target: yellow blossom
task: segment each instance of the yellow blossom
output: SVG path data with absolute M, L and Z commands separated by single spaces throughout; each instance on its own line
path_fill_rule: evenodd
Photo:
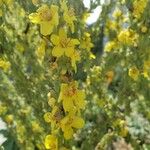
M 61 128 L 64 133 L 65 140 L 66 138 L 67 140 L 72 138 L 72 137 L 74 133 L 73 127 L 74 128 L 78 129 L 83 128 L 84 124 L 84 120 L 80 117 L 76 116 L 74 116 L 74 113 L 69 113 L 68 115 L 64 117 L 61 121 Z
M 122 14 L 121 10 L 117 8 L 117 10 L 116 8 L 112 15 L 113 17 L 117 19 L 117 18 L 121 16 Z
M 117 30 L 118 28 L 118 22 L 110 20 L 107 20 L 106 25 L 108 29 L 113 30 Z
M 122 137 L 126 137 L 128 133 L 128 130 L 125 120 L 120 120 L 119 125 L 120 129 L 120 133 L 119 133 Z
M 131 67 L 129 70 L 128 74 L 132 79 L 137 80 L 139 75 L 139 70 L 135 67 Z
M 19 121 L 16 123 L 16 133 L 20 140 L 22 141 L 25 140 L 20 138 L 24 137 L 25 133 L 26 133 L 26 129 L 24 125 Z
M 36 13 L 33 13 L 29 15 L 29 20 L 30 18 L 31 22 L 38 24 L 40 24 L 40 30 L 41 34 L 46 35 L 44 36 L 49 35 L 53 32 L 54 27 L 57 27 L 59 21 L 58 10 L 58 6 L 54 5 L 51 5 L 50 8 L 46 5 L 41 6 L 39 9 L 38 9 Z
M 54 128 L 55 127 L 59 127 L 56 125 L 59 125 L 61 118 L 62 120 L 63 115 L 63 111 L 61 110 L 62 109 L 57 106 L 55 106 L 53 107 L 51 112 L 47 112 L 44 114 L 44 118 L 47 123 L 51 123 L 51 127 Z
M 45 139 L 45 145 L 46 149 L 54 150 L 58 150 L 58 140 L 56 136 L 49 134 L 51 135 L 47 135 Z
M 69 9 L 67 6 L 67 1 L 65 0 L 63 0 L 59 3 L 61 4 L 61 8 L 64 12 L 63 15 L 64 19 L 69 27 L 71 28 L 71 32 L 74 33 L 74 21 L 76 21 L 77 20 L 75 15 L 74 8 L 70 7 Z
M 136 45 L 136 43 L 138 39 L 139 36 L 132 30 L 130 29 L 125 29 L 121 31 L 120 32 L 118 35 L 118 41 L 122 43 L 123 44 L 132 45 Z
M 113 50 L 118 48 L 118 44 L 117 41 L 110 41 L 108 42 L 107 42 L 105 46 L 104 51 L 109 52 Z
M 14 119 L 13 115 L 9 114 L 11 115 L 7 115 L 5 116 L 5 120 L 8 124 L 12 124 Z
M 56 99 L 52 97 L 53 98 L 49 98 L 48 101 L 49 106 L 54 107 L 55 103 L 56 103 Z
M 4 60 L 0 58 L 0 68 L 2 68 L 6 73 L 10 67 L 10 63 L 9 62 Z
M 78 85 L 77 82 L 72 82 L 69 84 L 64 84 L 66 83 L 61 84 L 61 89 L 59 97 L 59 101 L 63 100 L 61 101 L 63 101 L 63 106 L 64 110 L 69 112 L 70 111 L 75 108 L 76 109 L 83 109 L 85 106 L 85 95 L 84 91 L 78 89 Z
M 145 8 L 147 5 L 148 0 L 135 0 L 133 4 L 133 16 L 137 18 L 138 20 L 140 18 L 143 13 Z
M 0 115 L 5 114 L 7 111 L 7 107 L 2 105 L 1 103 L 0 106 Z
M 88 20 L 87 19 L 90 15 L 90 13 L 86 12 L 84 12 L 82 16 L 82 20 L 84 23 Z
M 74 51 L 72 55 L 70 55 L 71 60 L 71 64 L 75 71 L 76 72 L 77 71 L 76 62 L 76 61 L 80 61 L 80 56 L 78 52 L 76 51 Z
M 73 52 L 74 54 L 75 46 L 78 45 L 79 45 L 79 41 L 76 39 L 68 38 L 65 29 L 61 28 L 59 30 L 59 35 L 54 34 L 52 35 L 51 36 L 51 42 L 53 43 L 54 47 L 52 51 L 52 55 L 56 57 L 60 57 L 64 55 L 64 54 L 68 57 L 72 56 Z
M 33 133 L 34 132 L 38 132 L 38 133 L 43 131 L 43 129 L 37 121 L 32 121 L 31 124 Z
M 91 47 L 92 49 L 94 45 L 93 44 L 91 41 L 91 38 L 89 33 L 85 33 L 83 39 L 81 41 L 80 47 L 89 51 L 91 50 Z

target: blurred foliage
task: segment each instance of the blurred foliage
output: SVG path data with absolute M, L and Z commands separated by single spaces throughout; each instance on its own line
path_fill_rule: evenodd
M 150 15 L 150 0 L 107 0 L 103 2 L 100 0 L 90 1 L 90 8 L 85 7 L 82 0 L 68 0 L 67 4 L 68 8 L 63 10 L 62 5 L 60 0 L 0 0 L 0 115 L 7 126 L 7 131 L 0 130 L 0 133 L 4 135 L 7 139 L 0 148 L 6 150 L 43 150 L 47 149 L 58 150 L 56 149 L 65 150 L 69 149 L 76 150 L 110 150 L 112 149 L 119 150 L 123 149 L 128 150 L 150 150 L 150 144 L 150 65 Z M 43 4 L 50 6 L 54 5 L 58 7 L 59 23 L 54 24 L 50 23 L 49 26 L 54 26 L 52 32 L 44 36 L 41 31 L 42 23 L 36 18 L 38 13 L 41 15 L 39 8 L 42 8 Z M 77 54 L 75 55 L 64 53 L 60 56 L 54 54 L 54 48 L 58 46 L 56 40 L 57 36 L 60 38 L 62 34 L 58 35 L 59 29 L 63 27 L 67 32 L 68 37 L 80 41 L 69 47 L 74 53 L 77 48 Z M 77 111 L 73 117 L 79 120 L 75 125 L 71 122 L 69 126 L 62 125 L 65 117 L 69 117 L 70 111 L 75 109 L 71 106 L 79 107 Z M 87 17 L 99 6 L 101 10 L 98 20 L 90 25 L 86 24 Z M 64 94 L 70 88 L 77 90 L 73 100 L 78 103 L 71 105 L 64 100 L 73 101 Z M 73 138 L 69 140 L 66 139 L 64 134 L 69 133 L 66 129 L 73 129 Z M 64 16 L 66 9 L 71 9 L 70 14 L 70 18 Z M 45 115 L 47 113 L 55 116 L 56 122 Z M 52 114 L 57 106 L 58 111 Z M 60 126 L 54 130 L 52 126 Z M 52 41 L 52 35 L 56 37 Z M 82 101 L 86 98 L 86 104 Z M 73 24 L 70 23 L 74 17 Z M 71 27 L 74 26 L 74 33 Z M 42 17 L 48 18 L 48 15 Z M 84 126 L 81 125 L 81 121 Z

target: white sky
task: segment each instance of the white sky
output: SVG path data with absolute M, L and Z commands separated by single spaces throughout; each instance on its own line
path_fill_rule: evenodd
M 91 24 L 97 21 L 98 18 L 100 14 L 102 9 L 101 10 L 101 6 L 98 6 L 97 8 L 93 10 L 93 14 L 92 12 L 91 14 L 88 18 L 86 22 L 88 23 L 86 24 Z M 85 6 L 85 7 L 89 8 L 90 6 L 90 0 L 83 0 L 83 2 Z M 103 1 L 105 0 L 100 0 Z M 95 0 L 93 0 L 93 1 L 94 1 Z
M 6 126 L 4 122 L 0 119 L 0 131 L 2 129 L 6 129 Z M 1 133 L 0 136 L 0 146 L 6 139 Z

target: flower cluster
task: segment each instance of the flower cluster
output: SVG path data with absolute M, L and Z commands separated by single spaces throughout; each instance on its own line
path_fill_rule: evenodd
M 29 19 L 30 19 L 32 23 L 39 24 L 40 26 L 40 32 L 44 37 L 40 42 L 40 46 L 36 49 L 36 54 L 40 63 L 43 61 L 46 51 L 47 46 L 50 46 L 50 52 L 52 57 L 56 59 L 55 63 L 60 60 L 65 60 L 69 61 L 69 65 L 73 68 L 74 71 L 70 68 L 64 71 L 63 75 L 65 75 L 68 71 L 77 73 L 77 68 L 76 63 L 81 60 L 81 50 L 87 50 L 87 53 L 91 54 L 90 50 L 95 45 L 91 42 L 91 38 L 89 33 L 83 33 L 83 37 L 77 37 L 79 38 L 74 37 L 74 33 L 76 28 L 75 22 L 78 21 L 76 17 L 74 8 L 70 6 L 68 8 L 68 4 L 66 0 L 60 0 L 60 7 L 54 4 L 50 6 L 50 7 L 46 5 L 42 5 L 36 12 L 29 15 Z M 60 89 L 58 98 L 50 93 L 48 95 L 48 103 L 51 108 L 51 111 L 45 112 L 44 117 L 45 121 L 50 124 L 51 128 L 51 133 L 46 136 L 45 141 L 45 148 L 50 149 L 57 150 L 58 148 L 59 138 L 58 134 L 63 133 L 64 138 L 67 140 L 72 139 L 73 135 L 77 129 L 83 128 L 84 124 L 84 120 L 81 117 L 81 112 L 85 107 L 86 104 L 85 99 L 85 92 L 79 89 L 78 85 L 78 81 L 74 80 L 72 75 L 69 80 L 60 81 Z M 60 69 L 63 70 L 64 69 L 57 65 L 56 69 Z M 59 74 L 62 75 L 62 73 Z
M 8 69 L 10 68 L 10 63 L 7 61 L 0 58 L 0 68 L 2 68 L 5 72 L 9 70 Z
M 149 60 L 145 60 L 147 61 L 144 61 L 143 68 L 141 71 L 136 67 L 135 66 L 130 68 L 129 69 L 128 75 L 133 79 L 136 81 L 137 79 L 138 81 L 139 76 L 142 75 L 145 77 L 143 78 L 150 79 L 150 61 Z
M 78 89 L 78 87 L 77 82 L 72 82 L 68 84 L 63 84 L 61 85 L 61 89 L 59 97 L 59 101 L 61 102 L 62 100 L 63 108 L 64 110 L 67 115 L 61 120 L 61 125 L 62 131 L 64 132 L 64 136 L 67 140 L 68 139 L 72 138 L 73 134 L 73 128 L 82 128 L 84 125 L 84 121 L 80 116 L 80 110 L 85 108 L 85 95 L 84 91 Z
M 56 135 L 57 135 L 60 129 L 63 133 L 65 139 L 67 140 L 72 138 L 75 131 L 74 129 L 79 129 L 83 127 L 84 125 L 84 120 L 81 118 L 80 113 L 81 115 L 80 111 L 85 108 L 86 103 L 85 102 L 85 94 L 83 90 L 80 90 L 79 91 L 77 82 L 72 82 L 70 83 L 63 83 L 62 82 L 59 97 L 57 102 L 53 97 L 51 97 L 49 93 L 48 96 L 48 102 L 52 109 L 51 112 L 46 112 L 44 116 L 44 118 L 46 122 L 51 124 L 51 134 L 46 137 L 45 142 L 46 147 L 50 147 L 54 146 L 54 145 L 51 145 L 51 140 L 46 140 L 50 138 L 47 137 L 54 137 L 52 138 L 53 140 L 55 136 L 55 139 L 57 139 Z M 57 140 L 55 140 L 55 146 L 55 148 L 57 144 L 56 143 L 58 143 Z
M 44 5 L 42 6 L 38 9 L 36 13 L 33 13 L 29 15 L 29 18 L 31 21 L 32 22 L 40 25 L 40 30 L 41 34 L 46 35 L 44 36 L 49 35 L 53 32 L 53 31 L 56 26 L 57 28 L 57 26 L 59 22 L 58 10 L 58 6 L 54 5 L 51 5 L 50 9 L 47 5 Z
M 79 40 L 77 39 L 75 39 L 67 37 L 67 33 L 65 29 L 64 28 L 60 28 L 59 30 L 59 34 L 58 35 L 54 34 L 51 35 L 51 41 L 54 46 L 52 50 L 52 55 L 56 57 L 60 57 L 64 55 L 70 58 L 71 60 L 72 67 L 76 70 L 76 61 L 79 61 L 80 60 L 80 56 L 78 51 L 75 48 L 75 46 L 80 44 Z
M 140 18 L 143 13 L 145 8 L 146 8 L 148 1 L 149 0 L 135 0 L 133 4 L 133 16 L 137 18 L 138 20 Z
M 131 78 L 135 80 L 137 80 L 139 76 L 140 73 L 138 69 L 134 66 L 135 67 L 131 67 L 129 70 L 129 73 L 128 73 Z
M 138 34 L 136 34 L 133 30 L 129 29 L 125 29 L 121 31 L 120 32 L 118 35 L 118 41 L 123 44 L 132 45 L 136 45 L 138 38 Z
M 80 53 L 78 49 L 80 43 L 78 39 L 68 36 L 69 29 L 71 29 L 71 32 L 74 33 L 75 29 L 74 30 L 75 27 L 74 22 L 77 21 L 74 10 L 72 7 L 67 7 L 67 1 L 63 0 L 61 2 L 60 0 L 60 13 L 59 11 L 59 7 L 56 5 L 51 5 L 50 7 L 46 5 L 42 5 L 36 12 L 29 15 L 29 19 L 30 19 L 32 23 L 39 24 L 40 26 L 40 33 L 45 36 L 49 36 L 50 34 L 50 41 L 53 47 L 52 50 L 52 56 L 59 58 L 63 56 L 70 58 L 71 65 L 74 70 L 77 71 L 76 62 L 80 61 L 81 57 L 80 58 Z M 88 46 L 88 49 L 90 49 L 94 46 L 92 45 L 89 33 L 87 37 L 82 40 L 81 48 L 86 49 Z M 41 45 L 37 50 L 37 56 L 42 58 L 39 60 L 43 59 L 44 51 L 44 42 L 40 42 L 42 43 Z M 58 15 L 62 13 L 61 12 L 63 12 L 63 15 Z M 63 24 L 62 22 L 59 22 L 59 20 L 63 21 Z M 88 45 L 86 45 L 84 44 L 88 43 Z M 53 32 L 56 31 L 55 33 Z M 59 25 L 59 29 L 58 27 Z

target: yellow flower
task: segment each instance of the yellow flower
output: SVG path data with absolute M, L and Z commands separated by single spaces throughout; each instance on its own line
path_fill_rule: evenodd
M 47 135 L 45 139 L 45 145 L 46 149 L 54 150 L 58 150 L 58 140 L 56 136 L 49 134 L 51 135 Z
M 87 19 L 90 15 L 90 13 L 89 13 L 85 11 L 84 13 L 83 11 L 82 18 L 83 23 L 86 23 Z
M 73 52 L 74 54 L 75 45 L 79 45 L 79 41 L 76 39 L 68 38 L 65 29 L 61 28 L 59 30 L 59 35 L 53 34 L 51 37 L 51 42 L 53 43 L 54 47 L 52 51 L 52 55 L 56 57 L 60 57 L 64 55 L 64 54 L 68 57 L 72 56 Z
M 118 22 L 110 20 L 107 20 L 106 25 L 106 26 L 108 29 L 109 30 L 117 30 L 119 25 Z
M 7 111 L 7 107 L 1 104 L 0 105 L 0 115 L 5 114 Z
M 63 114 L 61 113 L 63 113 L 59 107 L 55 106 L 54 106 L 52 110 L 52 112 L 47 112 L 44 114 L 44 118 L 47 123 L 51 123 L 53 125 L 51 126 L 55 126 L 58 122 L 59 123 L 61 119 L 63 116 Z
M 112 15 L 113 17 L 117 19 L 117 18 L 121 16 L 122 14 L 121 10 L 117 8 L 117 10 L 116 8 Z
M 48 103 L 50 107 L 54 107 L 55 103 L 56 103 L 56 99 L 52 97 L 48 99 Z
M 139 70 L 135 67 L 131 67 L 133 68 L 130 68 L 128 73 L 131 78 L 135 80 L 137 80 L 139 75 Z
M 6 73 L 10 67 L 10 63 L 9 62 L 4 60 L 0 58 L 0 68 L 2 68 Z
M 145 8 L 147 5 L 148 0 L 135 0 L 133 4 L 133 16 L 137 18 L 138 20 L 140 18 L 143 13 Z
M 72 82 L 69 84 L 61 84 L 61 89 L 59 97 L 59 101 L 63 100 L 61 101 L 63 101 L 63 106 L 64 110 L 69 112 L 70 111 L 75 108 L 76 109 L 83 109 L 85 106 L 85 95 L 84 91 L 80 90 L 78 90 L 77 86 L 78 88 L 78 86 L 77 82 Z
M 126 137 L 128 134 L 128 130 L 125 120 L 120 120 L 119 125 L 120 129 L 120 133 L 119 133 L 122 137 Z
M 31 124 L 33 133 L 34 132 L 38 132 L 38 133 L 43 131 L 43 129 L 39 124 L 37 121 L 32 121 Z
M 118 35 L 118 41 L 122 43 L 123 44 L 132 45 L 136 45 L 136 43 L 138 39 L 139 35 L 138 37 L 138 33 L 137 35 L 133 30 L 129 29 L 125 29 L 121 31 L 120 32 Z
M 12 124 L 14 119 L 14 116 L 12 115 L 6 115 L 5 120 L 8 124 Z
M 74 128 L 78 129 L 83 128 L 84 124 L 85 124 L 83 119 L 77 116 L 73 116 L 75 115 L 73 113 L 69 113 L 68 115 L 64 117 L 61 121 L 61 128 L 64 133 L 65 140 L 66 138 L 67 140 L 72 138 L 72 137 L 74 133 L 73 127 Z
M 105 46 L 104 51 L 109 52 L 113 50 L 118 48 L 118 44 L 117 41 L 110 41 L 108 42 L 107 42 Z
M 53 32 L 54 27 L 57 27 L 59 21 L 58 10 L 58 6 L 54 5 L 51 5 L 50 8 L 46 5 L 41 6 L 39 9 L 38 9 L 36 13 L 33 13 L 29 15 L 29 20 L 30 18 L 31 22 L 38 24 L 40 24 L 40 30 L 41 34 L 46 35 L 44 36 L 49 35 Z
M 93 46 L 94 46 L 92 42 L 91 43 L 91 38 L 89 33 L 85 33 L 83 39 L 82 39 L 80 47 L 84 49 L 87 49 L 89 52 Z
M 76 62 L 76 61 L 80 61 L 80 56 L 78 52 L 77 51 L 73 51 L 75 52 L 70 56 L 71 60 L 71 64 L 75 71 L 76 72 L 77 71 Z
M 59 3 L 61 4 L 61 8 L 64 12 L 63 15 L 64 19 L 69 27 L 71 28 L 71 32 L 74 33 L 74 21 L 76 21 L 77 20 L 75 15 L 74 8 L 71 7 L 68 9 L 66 0 L 63 0 Z

